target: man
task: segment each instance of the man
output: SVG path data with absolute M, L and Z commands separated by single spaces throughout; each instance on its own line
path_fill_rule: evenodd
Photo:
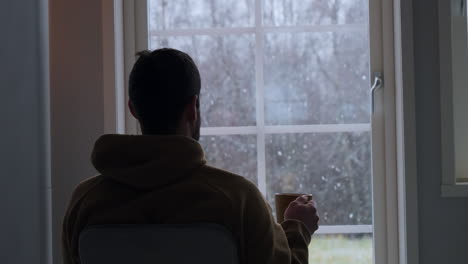
M 289 206 L 285 214 L 285 221 L 280 225 L 273 219 L 270 208 L 256 186 L 242 177 L 206 165 L 203 151 L 198 141 L 200 134 L 200 92 L 201 84 L 199 72 L 193 60 L 185 53 L 172 49 L 160 49 L 152 52 L 146 51 L 140 53 L 131 73 L 129 84 L 129 109 L 140 123 L 143 134 L 139 136 L 121 135 L 104 135 L 96 142 L 92 157 L 93 164 L 101 175 L 86 180 L 75 189 L 64 219 L 63 228 L 63 253 L 66 264 L 79 264 L 78 239 L 81 231 L 88 226 L 103 224 L 178 224 L 202 222 L 218 223 L 231 231 L 236 240 L 241 263 L 266 264 L 308 263 L 308 246 L 312 235 L 318 227 L 318 219 L 314 203 L 301 196 Z

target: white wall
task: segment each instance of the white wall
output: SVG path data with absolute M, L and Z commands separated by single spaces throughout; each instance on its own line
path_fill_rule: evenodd
M 91 0 L 50 0 L 50 5 L 51 97 L 52 165 L 54 248 L 54 263 L 62 263 L 61 259 L 60 240 L 62 219 L 73 189 L 79 182 L 96 174 L 90 162 L 90 157 L 94 141 L 104 132 L 103 67 L 102 16 L 101 1 Z
M 25 0 L 20 1 L 0 1 L 0 30 L 1 34 L 0 49 L 0 122 L 1 126 L 0 151 L 0 263 L 11 264 L 38 263 L 47 263 L 50 257 L 47 250 L 49 242 L 47 221 L 49 217 L 49 212 L 46 206 L 49 195 L 50 185 L 48 135 L 48 125 L 47 34 L 47 1 Z
M 420 264 L 464 264 L 468 263 L 468 198 L 441 198 L 441 183 L 442 171 L 441 164 L 440 97 L 439 72 L 438 19 L 437 0 L 413 0 L 414 46 L 415 60 L 416 104 L 417 153 L 419 221 L 419 236 Z

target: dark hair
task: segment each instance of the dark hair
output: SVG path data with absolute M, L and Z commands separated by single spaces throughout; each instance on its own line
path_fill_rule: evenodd
M 174 134 L 176 130 L 185 108 L 192 97 L 200 94 L 201 85 L 200 76 L 197 66 L 189 55 L 176 49 L 165 48 L 152 51 L 145 50 L 137 54 L 139 57 L 134 65 L 129 78 L 129 97 L 134 107 L 142 128 L 144 134 Z

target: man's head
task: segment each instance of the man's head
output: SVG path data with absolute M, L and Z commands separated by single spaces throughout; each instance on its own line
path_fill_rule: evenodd
M 129 77 L 129 106 L 132 113 L 139 121 L 143 134 L 160 135 L 186 135 L 198 140 L 200 135 L 200 113 L 199 98 L 201 86 L 200 75 L 197 67 L 191 57 L 185 53 L 174 49 L 165 48 L 152 51 L 143 51 L 137 54 L 139 57 L 134 65 Z

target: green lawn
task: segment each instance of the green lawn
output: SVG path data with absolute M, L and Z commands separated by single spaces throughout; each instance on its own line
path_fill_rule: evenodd
M 372 264 L 372 239 L 369 235 L 362 238 L 350 238 L 340 235 L 326 235 L 328 236 L 318 235 L 313 237 L 312 241 L 309 248 L 309 263 L 312 264 Z

